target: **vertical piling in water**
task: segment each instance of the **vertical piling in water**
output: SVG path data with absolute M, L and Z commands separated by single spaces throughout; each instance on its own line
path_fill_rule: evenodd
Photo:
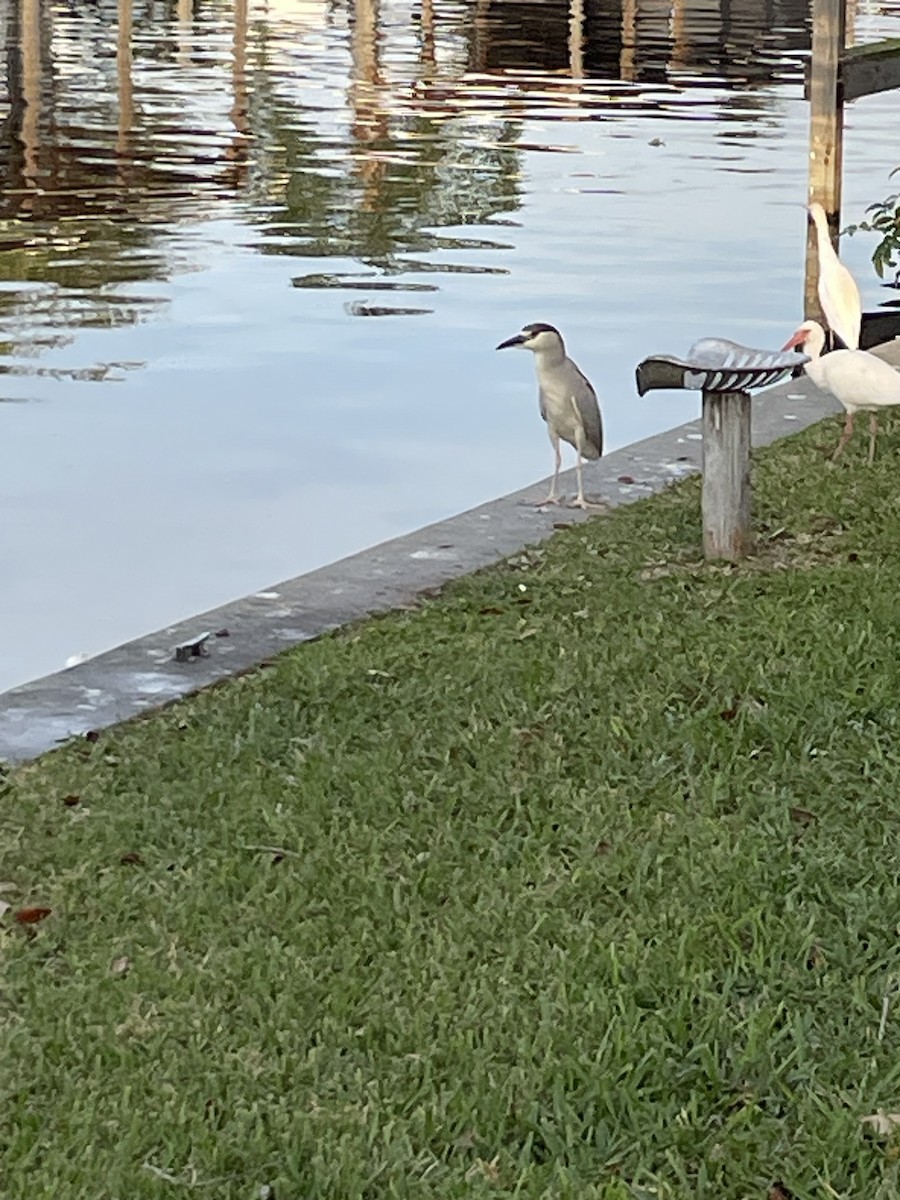
M 704 391 L 702 422 L 703 471 L 701 507 L 704 555 L 706 559 L 735 561 L 744 557 L 752 549 L 750 457 L 751 418 L 750 395 L 743 391 L 718 392 Z
M 841 62 L 846 40 L 846 0 L 812 0 L 812 49 L 808 83 L 810 107 L 809 176 L 809 200 L 821 203 L 827 215 L 833 242 L 836 248 L 840 220 L 843 146 L 843 85 L 841 77 Z M 804 311 L 807 318 L 823 320 L 817 293 L 818 259 L 815 230 L 811 223 L 808 227 L 805 278 Z

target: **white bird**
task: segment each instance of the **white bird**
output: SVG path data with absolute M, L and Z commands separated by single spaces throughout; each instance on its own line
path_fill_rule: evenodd
M 849 269 L 841 263 L 832 243 L 825 212 L 820 202 L 812 202 L 808 208 L 808 212 L 815 225 L 818 257 L 818 295 L 823 314 L 832 332 L 839 337 L 848 350 L 858 349 L 861 323 L 861 301 L 858 287 Z
M 826 333 L 816 321 L 807 321 L 802 324 L 783 348 L 801 347 L 810 358 L 803 368 L 816 386 L 834 396 L 846 410 L 845 426 L 832 459 L 836 461 L 852 435 L 854 418 L 857 411 L 868 411 L 870 415 L 869 466 L 874 462 L 878 410 L 900 404 L 900 374 L 885 361 L 868 352 L 859 349 L 834 351 L 822 357 Z
M 498 345 L 496 349 L 516 347 L 534 352 L 539 391 L 540 413 L 547 425 L 549 436 L 555 452 L 555 466 L 550 492 L 542 504 L 560 503 L 556 490 L 561 463 L 560 438 L 576 448 L 576 466 L 578 494 L 573 506 L 585 509 L 592 507 L 583 496 L 582 459 L 596 460 L 601 456 L 603 448 L 602 420 L 596 393 L 588 380 L 566 353 L 564 341 L 556 328 L 543 322 L 525 325 L 521 332 Z

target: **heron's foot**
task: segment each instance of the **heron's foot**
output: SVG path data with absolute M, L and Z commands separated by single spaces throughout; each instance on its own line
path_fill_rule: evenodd
M 524 501 L 523 503 L 529 507 L 542 508 L 548 506 L 560 506 L 564 501 L 564 497 L 552 494 L 542 499 L 534 501 Z
M 594 502 L 588 501 L 584 496 L 578 496 L 566 506 L 572 508 L 578 508 L 584 511 L 604 511 L 608 510 L 608 505 L 604 502 Z

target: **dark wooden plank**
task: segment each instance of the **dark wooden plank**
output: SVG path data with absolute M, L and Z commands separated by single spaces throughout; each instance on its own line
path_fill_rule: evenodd
M 843 97 L 846 102 L 887 90 L 900 87 L 900 38 L 883 40 L 872 44 L 847 48 L 842 55 L 840 73 L 843 84 Z

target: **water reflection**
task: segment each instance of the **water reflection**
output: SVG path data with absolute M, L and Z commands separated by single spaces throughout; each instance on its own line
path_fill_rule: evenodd
M 615 81 L 676 85 L 689 81 L 733 90 L 798 78 L 800 56 L 808 47 L 807 13 L 801 0 L 724 0 L 717 4 L 639 0 L 478 0 L 382 11 L 378 0 L 335 5 L 329 19 L 337 36 L 324 50 L 290 44 L 299 24 L 322 34 L 324 6 L 286 6 L 291 23 L 279 24 L 279 6 L 250 8 L 249 0 L 178 0 L 173 8 L 149 3 L 135 16 L 132 0 L 101 0 L 90 6 L 45 5 L 38 0 L 18 0 L 7 9 L 6 54 L 10 107 L 0 151 L 6 185 L 0 194 L 0 217 L 21 223 L 108 216 L 111 228 L 75 221 L 70 238 L 104 248 L 102 270 L 120 282 L 154 275 L 145 260 L 139 272 L 121 266 L 115 251 L 131 235 L 144 246 L 141 227 L 194 214 L 199 193 L 226 202 L 253 190 L 253 168 L 258 167 L 257 194 L 287 187 L 283 207 L 262 217 L 282 251 L 382 256 L 431 244 L 420 232 L 429 225 L 477 224 L 518 207 L 520 163 L 515 154 L 521 120 L 535 113 L 595 120 L 628 111 L 669 110 L 694 98 L 616 87 Z M 349 39 L 347 106 L 351 115 L 347 139 L 334 129 L 333 74 L 342 34 Z M 221 34 L 230 30 L 228 136 L 214 101 L 221 85 Z M 452 121 L 478 115 L 498 123 L 469 144 Z M 55 243 L 50 231 L 19 226 L 12 235 L 24 247 Z M 295 72 L 312 67 L 316 85 L 299 98 Z M 254 45 L 260 68 L 252 95 L 247 82 L 249 45 Z M 586 82 L 574 90 L 556 77 Z M 418 43 L 410 54 L 410 18 Z M 115 139 L 106 140 L 115 111 Z M 116 88 L 108 74 L 112 50 Z M 388 70 L 380 60 L 391 47 Z
M 794 77 L 799 54 L 809 48 L 807 7 L 802 0 L 674 0 L 551 0 L 537 5 L 526 0 L 483 0 L 477 5 L 470 68 L 475 71 L 493 73 L 527 70 L 632 82 L 679 82 L 690 76 L 700 82 L 741 87 Z
M 535 116 L 598 121 L 640 111 L 669 112 L 699 103 L 685 82 L 724 89 L 720 104 L 732 120 L 743 111 L 726 93 L 799 78 L 799 59 L 808 46 L 808 21 L 803 0 L 675 0 L 524 0 L 426 0 L 409 8 L 368 0 L 342 4 L 251 5 L 250 0 L 177 0 L 174 6 L 146 3 L 135 16 L 133 0 L 99 0 L 88 7 L 18 0 L 7 7 L 5 48 L 9 109 L 0 144 L 5 185 L 0 193 L 4 248 L 26 252 L 5 262 L 7 278 L 52 280 L 62 289 L 118 285 L 166 276 L 184 264 L 157 253 L 159 227 L 197 215 L 197 201 L 249 203 L 245 217 L 264 226 L 261 249 L 268 252 L 356 258 L 387 268 L 403 253 L 466 247 L 466 238 L 442 239 L 433 228 L 487 224 L 521 204 L 522 121 Z M 95 304 L 107 323 L 141 319 L 140 307 L 97 295 Z M 336 83 L 344 38 L 349 50 L 346 103 L 350 117 L 346 136 L 341 132 Z M 230 76 L 227 111 L 218 103 L 225 66 Z M 85 305 L 70 306 L 73 326 L 83 323 Z M 758 98 L 746 110 L 760 135 Z M 252 90 L 247 81 L 251 48 L 257 62 Z M 297 90 L 304 76 L 314 85 Z
M 425 1 L 408 8 L 367 0 L 345 4 L 251 5 L 250 0 L 177 0 L 175 5 L 146 4 L 135 14 L 133 0 L 99 0 L 93 5 L 45 5 L 39 0 L 19 0 L 6 8 L 6 76 L 10 105 L 0 139 L 0 213 L 7 279 L 54 284 L 43 300 L 44 323 L 58 330 L 150 320 L 165 301 L 126 294 L 128 284 L 165 278 L 191 264 L 164 244 L 164 230 L 198 214 L 198 203 L 246 203 L 245 219 L 263 228 L 257 246 L 265 253 L 356 259 L 396 276 L 403 254 L 509 245 L 435 230 L 487 225 L 521 208 L 523 123 L 532 117 L 598 121 L 703 106 L 684 80 L 723 88 L 719 104 L 733 121 L 743 110 L 727 93 L 796 77 L 809 36 L 801 0 L 676 0 L 546 0 L 539 5 L 519 0 Z M 347 134 L 339 130 L 342 43 L 347 47 Z M 748 107 L 750 136 L 763 136 L 758 95 Z M 49 332 L 32 330 L 25 347 L 57 346 Z M 35 325 L 34 294 L 23 294 L 21 315 Z M 16 294 L 6 294 L 7 321 L 16 318 Z M 228 69 L 229 103 L 222 106 L 223 67 Z
M 488 352 L 502 331 L 530 319 L 556 319 L 602 391 L 611 443 L 621 444 L 692 414 L 669 397 L 633 401 L 632 364 L 652 349 L 684 349 L 706 323 L 734 320 L 707 330 L 762 341 L 794 316 L 800 292 L 806 120 L 799 84 L 810 31 L 801 0 L 152 0 L 11 0 L 0 8 L 0 52 L 8 102 L 0 111 L 0 399 L 41 403 L 0 407 L 13 468 L 0 483 L 0 508 L 20 513 L 15 528 L 0 529 L 0 559 L 12 566 L 0 602 L 0 627 L 13 630 L 23 652 L 0 685 L 286 575 L 525 482 L 545 471 L 543 437 L 524 376 L 496 368 Z M 896 125 L 899 97 L 884 96 L 852 108 L 846 195 L 859 206 L 895 163 L 883 131 Z M 60 643 L 32 630 L 31 577 L 46 562 L 85 583 L 105 579 L 111 602 L 91 593 L 44 612 Z M 126 578 L 108 579 L 100 538 L 73 558 L 61 532 L 70 513 L 117 547 L 135 545 Z M 861 6 L 857 36 L 900 34 L 900 0 Z M 203 526 L 184 548 L 179 535 L 186 520 Z M 847 248 L 865 276 L 865 244 Z

